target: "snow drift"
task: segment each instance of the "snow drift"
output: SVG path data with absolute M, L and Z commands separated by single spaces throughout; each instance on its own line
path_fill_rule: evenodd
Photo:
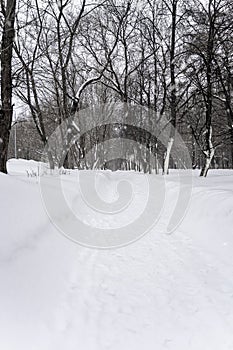
M 58 232 L 51 222 L 43 207 L 36 174 L 38 163 L 20 160 L 12 160 L 8 163 L 10 175 L 0 175 L 1 242 L 0 251 L 0 348 L 6 350 L 69 350 L 78 349 L 85 350 L 172 349 L 187 350 L 185 349 L 225 350 L 233 348 L 233 266 L 232 262 L 233 240 L 233 171 L 211 171 L 208 178 L 200 179 L 197 172 L 193 172 L 193 190 L 188 210 L 181 224 L 172 235 L 163 234 L 168 214 L 165 208 L 156 226 L 135 243 L 115 250 L 96 250 L 77 245 Z M 99 180 L 98 189 L 107 202 L 117 198 L 116 186 L 103 176 Z M 175 174 L 171 174 L 167 179 L 167 203 L 174 201 L 177 181 Z M 70 187 L 75 186 L 72 175 L 65 174 L 66 180 Z M 26 170 L 34 171 L 34 175 L 29 177 Z M 142 176 L 132 174 L 128 176 Z

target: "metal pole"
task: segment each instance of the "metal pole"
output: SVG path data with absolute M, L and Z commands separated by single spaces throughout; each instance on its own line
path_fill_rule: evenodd
M 14 135 L 14 139 L 15 153 L 15 159 L 17 159 L 17 121 L 16 119 L 15 126 Z

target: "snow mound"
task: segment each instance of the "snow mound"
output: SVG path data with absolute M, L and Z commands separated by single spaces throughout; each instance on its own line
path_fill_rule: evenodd
M 21 160 L 11 160 L 9 164 L 10 176 L 0 174 L 0 190 L 1 196 L 0 207 L 1 219 L 0 272 L 0 348 L 6 350 L 119 350 L 140 349 L 155 350 L 187 350 L 229 350 L 233 348 L 233 266 L 232 262 L 233 240 L 233 180 L 233 171 L 212 171 L 207 179 L 201 179 L 193 172 L 193 192 L 187 213 L 182 223 L 172 235 L 163 234 L 169 215 L 166 206 L 158 224 L 142 238 L 133 244 L 114 250 L 99 250 L 89 249 L 75 244 L 60 234 L 52 224 L 43 207 L 37 177 L 27 177 L 26 168 L 37 169 L 38 164 Z M 121 193 L 117 186 L 122 174 L 98 173 L 96 183 L 97 194 L 108 204 L 117 202 Z M 70 205 L 77 209 L 77 202 L 81 194 L 78 189 L 78 180 L 76 174 L 64 175 L 64 185 Z M 176 201 L 177 181 L 176 174 L 172 173 L 167 179 L 167 204 Z M 140 175 L 129 174 L 125 174 L 135 186 L 140 185 Z M 88 184 L 90 179 L 87 171 L 84 180 Z

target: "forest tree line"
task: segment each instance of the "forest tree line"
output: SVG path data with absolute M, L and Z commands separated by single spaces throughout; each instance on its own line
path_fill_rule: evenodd
M 166 174 L 169 168 L 178 166 L 177 160 L 172 159 L 171 152 L 175 138 L 175 129 L 179 132 L 189 149 L 193 168 L 201 168 L 201 175 L 206 177 L 209 167 L 233 168 L 233 77 L 233 30 L 232 5 L 230 0 L 107 0 L 103 1 L 75 0 L 46 1 L 32 0 L 1 0 L 1 102 L 0 125 L 0 170 L 6 172 L 5 164 L 7 155 L 38 159 L 51 133 L 69 117 L 93 105 L 122 102 L 131 105 L 138 105 L 150 109 L 159 121 L 164 116 L 171 126 L 168 132 L 167 145 L 162 145 L 148 134 L 142 135 L 135 128 L 123 133 L 125 125 L 116 125 L 123 137 L 134 137 L 135 141 L 146 144 L 158 159 L 154 166 L 156 173 L 160 164 Z M 104 147 L 102 143 L 105 139 L 117 136 L 111 125 L 91 131 L 82 137 L 78 143 L 74 144 L 65 158 L 63 165 L 82 169 L 95 167 L 100 168 L 107 167 L 128 169 L 133 166 L 135 170 L 151 172 L 146 153 L 141 152 L 140 147 L 129 152 L 136 152 L 135 162 L 128 163 L 120 159 L 114 166 L 104 164 Z M 87 149 L 94 146 L 101 147 L 103 156 L 101 160 L 94 160 L 92 164 L 84 159 Z M 11 98 L 12 94 L 14 101 L 22 106 L 22 111 L 17 120 L 13 120 L 14 107 Z M 54 167 L 57 160 L 50 157 L 50 166 Z M 12 128 L 11 141 L 8 134 Z

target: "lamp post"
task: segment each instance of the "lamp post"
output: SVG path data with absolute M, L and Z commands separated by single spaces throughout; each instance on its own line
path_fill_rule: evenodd
M 12 130 L 14 133 L 14 153 L 15 159 L 18 159 L 18 152 L 22 151 L 19 149 L 21 148 L 17 148 L 17 140 L 18 136 L 17 129 L 17 124 L 27 122 L 27 120 L 25 119 L 21 119 L 19 116 L 17 119 L 16 114 L 15 112 L 14 117 L 14 121 L 11 127 L 12 128 L 14 128 L 14 131 Z
M 15 155 L 15 159 L 17 159 L 17 122 L 15 123 L 14 136 L 14 145 Z
M 14 124 L 13 122 L 12 127 L 14 127 L 14 154 L 16 160 L 17 158 L 17 125 L 18 121 L 16 115 L 16 113 L 14 113 Z

